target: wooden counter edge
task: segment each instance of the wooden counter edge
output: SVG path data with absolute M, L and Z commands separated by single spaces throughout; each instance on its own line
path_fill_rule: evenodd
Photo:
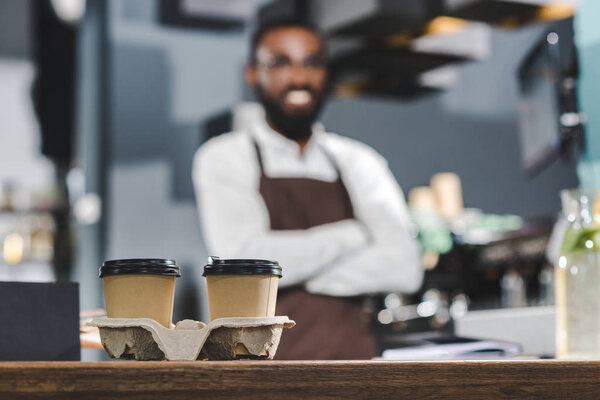
M 482 361 L 466 360 L 462 361 L 242 361 L 220 362 L 141 362 L 125 361 L 103 362 L 0 362 L 0 398 L 77 398 L 81 399 L 104 398 L 150 399 L 157 398 L 165 399 L 196 398 L 202 395 L 212 398 L 260 399 L 277 398 L 394 398 L 400 396 L 407 398 L 441 397 L 450 398 L 574 398 L 600 398 L 600 361 L 564 361 L 556 360 Z

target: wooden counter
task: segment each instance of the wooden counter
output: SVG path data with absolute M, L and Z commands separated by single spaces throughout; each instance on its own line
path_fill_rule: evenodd
M 504 398 L 560 398 L 571 399 L 600 398 L 600 362 L 533 360 L 528 361 L 438 361 L 404 362 L 372 361 L 306 362 L 248 361 L 222 362 L 142 362 L 126 361 L 104 362 L 0 362 L 0 399 L 76 398 L 81 399 L 223 399 L 308 399 L 438 398 L 461 399 Z

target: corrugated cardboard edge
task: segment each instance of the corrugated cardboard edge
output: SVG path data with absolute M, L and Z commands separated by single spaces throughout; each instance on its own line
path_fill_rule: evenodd
M 286 317 L 275 317 L 270 319 L 269 324 L 265 324 L 265 318 L 244 318 L 244 326 L 239 325 L 240 318 L 224 318 L 213 321 L 209 325 L 212 329 L 201 352 L 204 357 L 213 360 L 232 360 L 240 358 L 273 359 L 281 339 L 282 329 L 294 326 L 295 322 L 290 320 Z
M 243 318 L 240 317 L 236 318 L 221 318 L 211 321 L 207 326 L 212 330 L 221 327 L 235 328 L 240 327 L 254 327 L 272 325 L 281 325 L 286 328 L 290 328 L 295 326 L 295 322 L 286 316 L 277 316 L 273 317 L 261 317 L 251 318 L 247 317 Z
M 197 325 L 198 329 L 168 329 L 152 319 L 142 318 L 129 319 L 113 318 L 97 318 L 88 323 L 88 325 L 99 327 L 102 344 L 110 355 L 119 358 L 129 349 L 133 349 L 136 359 L 149 359 L 144 355 L 153 353 L 148 347 L 152 345 L 144 341 L 140 334 L 136 333 L 136 330 L 142 329 L 150 333 L 154 342 L 162 352 L 167 360 L 195 360 L 210 331 L 205 324 Z M 126 328 L 130 328 L 127 332 Z
M 138 360 L 161 359 L 160 355 L 152 346 L 157 346 L 164 355 L 164 359 L 175 361 L 180 360 L 196 360 L 209 336 L 211 331 L 221 328 L 232 328 L 243 333 L 252 332 L 246 328 L 264 327 L 270 330 L 271 338 L 260 335 L 254 339 L 266 343 L 253 343 L 253 339 L 246 334 L 242 340 L 238 334 L 233 340 L 241 340 L 253 356 L 264 357 L 266 348 L 266 358 L 272 358 L 280 339 L 282 328 L 289 328 L 294 326 L 295 322 L 284 316 L 264 318 L 227 318 L 217 319 L 206 325 L 201 322 L 187 320 L 179 322 L 175 329 L 169 329 L 150 319 L 144 318 L 127 319 L 113 318 L 96 318 L 87 324 L 99 328 L 103 346 L 112 357 L 121 358 L 130 349 Z M 224 351 L 211 353 L 219 359 L 232 359 L 229 350 L 231 346 L 225 344 Z M 140 328 L 150 333 L 154 343 L 149 343 L 147 336 L 140 334 Z

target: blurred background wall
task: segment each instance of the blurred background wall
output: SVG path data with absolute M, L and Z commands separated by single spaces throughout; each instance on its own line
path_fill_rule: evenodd
M 33 217 L 24 222 L 25 214 L 9 212 L 17 205 L 28 211 L 37 206 L 53 189 L 55 172 L 52 162 L 40 153 L 41 143 L 40 131 L 31 96 L 32 86 L 36 75 L 36 71 L 32 55 L 31 10 L 28 2 L 0 0 L 0 194 L 0 245 L 6 236 L 12 233 L 17 242 L 29 233 Z M 29 257 L 19 266 L 8 265 L 4 262 L 0 262 L 0 280 L 23 279 L 34 281 L 45 281 L 54 279 L 54 274 L 46 256 L 39 259 Z M 4 246 L 0 246 L 1 252 Z
M 160 0 L 89 0 L 78 43 L 78 116 L 77 157 L 72 166 L 85 176 L 86 190 L 100 194 L 103 214 L 98 221 L 76 227 L 73 235 L 78 239 L 75 277 L 82 286 L 82 308 L 103 307 L 97 269 L 103 259 L 134 257 L 166 257 L 176 259 L 183 269 L 184 278 L 178 281 L 176 318 L 200 318 L 205 308 L 200 271 L 206 257 L 191 181 L 191 162 L 193 154 L 206 138 L 206 124 L 242 101 L 253 100 L 241 73 L 247 57 L 250 24 L 238 29 L 192 28 L 161 23 Z M 488 213 L 510 213 L 525 217 L 554 216 L 560 210 L 558 190 L 578 186 L 574 157 L 559 158 L 533 178 L 524 173 L 521 163 L 519 141 L 517 68 L 530 49 L 548 30 L 569 31 L 571 22 L 536 23 L 516 29 L 491 28 L 489 56 L 455 65 L 456 81 L 444 91 L 402 99 L 374 95 L 355 98 L 331 98 L 321 117 L 327 129 L 368 143 L 385 156 L 405 193 L 417 186 L 427 185 L 432 174 L 443 171 L 455 172 L 462 178 L 465 206 L 479 208 Z M 31 200 L 32 193 L 54 185 L 54 164 L 38 153 L 41 146 L 40 133 L 30 96 L 35 70 L 31 40 L 31 1 L 0 0 L 0 123 L 1 131 L 11 133 L 0 135 L 0 181 L 16 181 L 31 193 L 22 195 Z M 579 37 L 585 79 L 593 82 L 595 75 L 597 36 L 591 28 Z M 578 24 L 592 27 L 595 2 L 583 2 L 591 11 Z M 585 85 L 582 98 L 594 99 L 594 84 Z M 268 1 L 244 1 L 246 7 L 257 9 Z M 588 154 L 594 154 L 596 146 L 592 135 Z M 590 110 L 591 127 L 596 115 Z
M 587 144 L 586 152 L 579 165 L 579 175 L 584 187 L 595 188 L 600 182 L 600 138 L 600 116 L 596 111 L 597 105 L 600 98 L 600 27 L 597 22 L 596 16 L 600 14 L 600 3 L 592 0 L 582 0 L 580 5 L 581 9 L 575 20 L 576 38 L 581 69 L 581 89 L 579 93 L 579 99 L 582 110 L 587 114 L 586 135 Z
M 203 244 L 191 180 L 191 163 L 193 154 L 201 142 L 201 122 L 212 115 L 229 107 L 242 99 L 243 88 L 241 72 L 246 46 L 243 32 L 224 33 L 168 27 L 158 22 L 158 2 L 145 0 L 123 1 L 110 1 L 110 46 L 111 56 L 110 111 L 112 116 L 108 154 L 108 226 L 107 258 L 148 257 L 175 258 L 182 269 L 183 278 L 178 280 L 175 320 L 185 317 L 198 317 L 202 303 L 197 288 L 202 283 L 201 270 L 207 257 Z
M 215 115 L 250 97 L 243 81 L 242 68 L 246 59 L 248 35 L 245 31 L 224 32 L 164 26 L 159 21 L 159 2 L 150 0 L 111 0 L 109 4 L 111 61 L 110 104 L 111 121 L 108 170 L 107 258 L 142 257 L 173 257 L 182 265 L 185 278 L 178 281 L 178 300 L 189 308 L 175 306 L 182 313 L 198 313 L 202 300 L 194 296 L 193 284 L 201 282 L 199 271 L 206 258 L 191 183 L 191 162 L 193 153 L 203 140 L 203 124 Z M 466 206 L 481 208 L 488 213 L 510 213 L 526 216 L 555 215 L 559 210 L 559 189 L 577 186 L 574 161 L 560 160 L 531 179 L 523 173 L 519 156 L 516 69 L 529 49 L 550 26 L 544 23 L 512 31 L 493 29 L 491 38 L 492 52 L 487 59 L 458 66 L 458 81 L 449 90 L 410 101 L 397 101 L 383 98 L 331 99 L 321 117 L 327 129 L 368 143 L 384 155 L 405 193 L 413 187 L 427 184 L 432 174 L 442 171 L 456 172 L 462 179 Z

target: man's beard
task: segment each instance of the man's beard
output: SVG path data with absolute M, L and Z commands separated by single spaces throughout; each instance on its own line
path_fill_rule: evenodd
M 283 93 L 280 101 L 276 100 L 264 93 L 262 89 L 257 86 L 255 91 L 260 102 L 264 107 L 266 116 L 275 129 L 280 133 L 289 139 L 296 141 L 300 141 L 309 139 L 312 133 L 312 125 L 316 120 L 321 110 L 323 102 L 323 95 L 306 86 L 304 87 L 290 87 Z M 282 106 L 283 99 L 291 90 L 305 90 L 311 93 L 314 103 L 312 109 L 296 114 L 291 114 L 285 111 Z

